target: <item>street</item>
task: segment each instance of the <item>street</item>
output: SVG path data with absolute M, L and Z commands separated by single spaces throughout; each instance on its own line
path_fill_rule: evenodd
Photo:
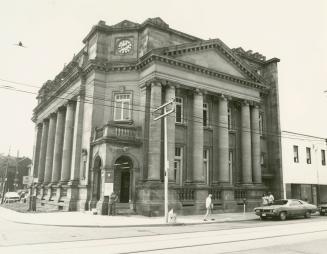
M 327 237 L 327 221 L 325 217 L 315 216 L 310 219 L 294 219 L 283 222 L 279 221 L 266 221 L 254 220 L 248 221 L 180 226 L 131 228 L 127 227 L 119 228 L 97 228 L 42 226 L 13 223 L 0 219 L 1 226 L 0 253 L 91 253 L 95 251 L 99 253 L 197 253 L 205 252 L 210 253 L 326 253 L 325 249 Z

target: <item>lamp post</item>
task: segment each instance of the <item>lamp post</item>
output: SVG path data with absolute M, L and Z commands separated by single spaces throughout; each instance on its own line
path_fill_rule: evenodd
M 160 106 L 152 112 L 154 113 L 162 109 L 164 110 L 163 114 L 158 116 L 153 119 L 156 121 L 162 118 L 164 118 L 164 198 L 165 222 L 168 223 L 168 174 L 169 168 L 168 153 L 167 124 L 167 116 L 173 112 L 175 111 L 174 99 L 171 99 L 171 100 Z M 167 107 L 171 104 L 171 109 L 167 111 Z

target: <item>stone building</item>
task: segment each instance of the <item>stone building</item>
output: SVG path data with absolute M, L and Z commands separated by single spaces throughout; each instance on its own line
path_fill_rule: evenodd
M 175 112 L 168 116 L 169 205 L 181 214 L 200 213 L 204 208 L 204 201 L 208 193 L 212 193 L 216 209 L 220 211 L 236 211 L 242 208 L 243 200 L 246 199 L 248 210 L 259 203 L 263 191 L 273 191 L 278 198 L 282 192 L 280 135 L 277 66 L 279 59 L 275 58 L 268 60 L 260 54 L 238 48 L 232 50 L 219 39 L 204 40 L 173 29 L 160 18 L 150 18 L 140 24 L 125 20 L 115 25 L 110 26 L 101 21 L 93 27 L 83 41 L 85 45 L 53 80 L 47 81 L 39 91 L 38 104 L 34 111 L 33 119 L 35 123 L 34 176 L 38 178 L 35 190 L 40 202 L 66 210 L 82 210 L 97 207 L 102 213 L 106 212 L 109 193 L 115 191 L 119 197 L 118 208 L 150 216 L 162 215 L 164 195 L 163 186 L 164 173 L 163 122 L 154 120 L 153 110 L 171 99 L 175 99 Z

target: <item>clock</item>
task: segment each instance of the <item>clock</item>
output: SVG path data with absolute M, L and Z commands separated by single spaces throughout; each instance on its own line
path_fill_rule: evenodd
M 126 54 L 130 52 L 132 48 L 132 42 L 130 40 L 126 39 L 123 39 L 119 41 L 117 45 L 117 49 L 118 53 L 122 54 Z

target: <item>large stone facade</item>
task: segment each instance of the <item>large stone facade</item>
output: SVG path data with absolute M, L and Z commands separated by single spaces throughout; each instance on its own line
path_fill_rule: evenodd
M 241 48 L 231 49 L 218 39 L 204 40 L 172 29 L 158 17 L 138 24 L 126 20 L 110 27 L 101 20 L 84 39 L 85 46 L 54 79 L 46 82 L 39 92 L 39 104 L 35 109 L 33 118 L 36 125 L 33 176 L 39 179 L 33 190 L 43 205 L 53 205 L 65 210 L 82 210 L 96 208 L 103 213 L 107 212 L 108 196 L 112 191 L 118 192 L 119 202 L 118 207 L 148 216 L 163 215 L 164 205 L 164 130 L 162 120 L 155 120 L 154 109 L 171 99 L 175 99 L 175 111 L 167 117 L 169 174 L 169 205 L 181 214 L 201 213 L 204 208 L 204 201 L 208 193 L 212 193 L 216 209 L 221 212 L 243 210 L 243 199 L 249 209 L 258 204 L 264 191 L 271 191 L 278 197 L 282 194 L 280 132 L 277 72 L 278 58 L 266 60 L 264 56 Z

